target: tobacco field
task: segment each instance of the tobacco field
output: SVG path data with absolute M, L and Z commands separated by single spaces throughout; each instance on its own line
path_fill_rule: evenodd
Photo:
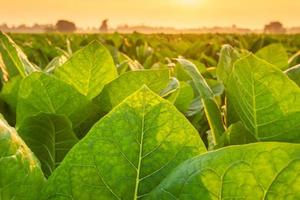
M 0 33 L 0 61 L 1 73 L 0 114 L 0 200 L 190 200 L 265 200 L 298 200 L 300 196 L 300 35 L 237 35 L 223 34 L 183 35 L 105 34 L 10 34 Z

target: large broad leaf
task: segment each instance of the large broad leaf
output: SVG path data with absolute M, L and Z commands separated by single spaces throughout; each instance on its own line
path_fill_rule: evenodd
M 293 67 L 285 71 L 285 74 L 287 74 L 291 80 L 292 79 L 300 88 L 300 64 L 298 65 Z
M 86 97 L 82 95 L 73 88 L 64 82 L 52 76 L 41 73 L 34 73 L 24 79 L 19 90 L 18 102 L 17 109 L 17 128 L 21 125 L 26 118 L 32 117 L 42 113 L 49 114 L 57 114 L 66 116 L 72 123 L 73 128 L 80 138 L 83 134 L 87 132 L 91 126 L 95 121 L 93 121 L 97 113 L 97 110 L 93 104 Z
M 183 68 L 192 79 L 199 94 L 200 94 L 201 102 L 203 105 L 206 116 L 209 124 L 213 139 L 214 145 L 216 145 L 220 142 L 220 138 L 222 134 L 223 134 L 225 130 L 222 119 L 221 112 L 215 99 L 215 96 L 204 77 L 202 76 L 194 64 L 187 60 L 183 59 L 178 59 L 178 61 L 181 65 Z
M 54 73 L 58 77 L 62 80 L 68 83 L 78 90 L 81 93 L 91 99 L 99 94 L 105 85 L 117 77 L 117 70 L 114 64 L 112 57 L 107 49 L 97 41 L 94 41 L 84 48 L 73 54 L 71 58 L 64 64 L 56 69 Z
M 45 181 L 43 174 L 38 161 L 33 154 L 22 140 L 18 135 L 15 130 L 8 125 L 1 115 L 0 118 L 0 199 L 7 200 L 5 199 L 24 200 L 35 200 L 39 199 L 39 195 L 40 191 L 44 185 Z
M 2 56 L 3 61 L 5 65 L 5 67 L 9 76 L 9 78 L 19 75 L 23 77 L 33 72 L 38 70 L 36 66 L 35 66 L 28 60 L 26 55 L 25 54 L 14 42 L 9 36 L 4 33 L 0 32 L 0 52 Z
M 259 50 L 256 54 L 256 56 L 265 60 L 272 64 L 281 69 L 286 69 L 288 66 L 288 60 L 289 60 L 287 52 L 285 48 L 280 44 L 271 44 Z
M 300 88 L 281 71 L 274 66 L 252 55 L 250 55 L 236 62 L 236 63 L 229 79 L 227 89 L 228 97 L 231 102 L 234 109 L 246 127 L 258 140 L 271 141 L 279 141 L 300 142 Z
M 123 101 L 127 97 L 134 92 L 140 88 L 145 84 L 154 92 L 159 93 L 168 86 L 169 78 L 169 70 L 143 70 L 139 71 L 135 71 L 127 72 L 123 74 L 118 78 L 113 81 L 104 87 L 104 88 L 100 95 L 93 100 L 99 105 L 102 112 L 106 113 Z
M 194 128 L 180 112 L 169 102 L 163 99 L 145 87 L 126 99 L 112 111 L 95 125 L 84 139 L 79 142 L 69 153 L 60 165 L 50 177 L 42 199 L 87 199 L 91 200 L 95 199 L 137 199 L 148 195 L 151 190 L 157 186 L 166 175 L 180 163 L 185 160 L 206 151 L 206 150 L 197 132 Z
M 48 114 L 40 114 L 33 117 L 26 118 L 21 124 L 18 130 L 19 134 L 29 147 L 35 154 L 40 161 L 42 165 L 42 169 L 46 176 L 49 176 L 52 172 L 60 163 L 71 148 L 79 141 L 73 132 L 72 128 L 72 124 L 68 118 L 64 116 L 60 115 Z
M 300 199 L 300 189 L 299 185 L 300 179 L 300 156 L 300 144 L 272 143 L 257 143 L 255 144 L 231 147 L 212 152 L 196 157 L 185 162 L 175 170 L 153 191 L 149 199 L 154 199 L 167 200 L 171 199 L 186 200 L 188 199 L 197 200 L 243 199 L 260 200 L 268 199 L 273 200 Z

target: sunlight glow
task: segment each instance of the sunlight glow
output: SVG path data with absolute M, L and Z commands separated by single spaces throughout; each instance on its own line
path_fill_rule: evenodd
M 189 5 L 193 5 L 197 4 L 202 0 L 177 0 L 180 1 L 181 4 Z
M 71 20 L 79 27 L 99 27 L 102 20 L 108 18 L 110 26 L 114 27 L 125 24 L 134 25 L 138 25 L 143 24 L 152 26 L 183 27 L 200 27 L 205 26 L 209 27 L 218 26 L 231 26 L 234 24 L 240 27 L 258 29 L 262 28 L 267 23 L 271 21 L 280 21 L 287 27 L 295 27 L 299 26 L 300 12 L 299 13 L 300 4 L 300 0 L 228 0 L 153 0 L 149 1 L 143 0 L 66 0 L 0 0 L 0 24 L 5 23 L 9 25 L 16 25 L 23 24 L 34 25 L 35 23 L 46 24 L 52 24 L 61 19 Z

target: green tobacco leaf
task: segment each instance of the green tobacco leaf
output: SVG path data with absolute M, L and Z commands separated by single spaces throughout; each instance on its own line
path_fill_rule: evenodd
M 259 50 L 255 55 L 260 58 L 265 60 L 279 68 L 284 70 L 285 69 L 289 66 L 288 61 L 289 60 L 288 55 L 286 50 L 283 46 L 282 44 L 271 44 Z
M 42 169 L 46 176 L 49 176 L 52 172 L 60 163 L 71 148 L 79 141 L 73 132 L 72 128 L 72 124 L 67 117 L 61 115 L 45 114 L 39 114 L 39 115 L 32 117 L 27 118 L 23 121 L 18 130 L 19 134 L 29 147 L 35 154 L 40 161 L 42 165 Z
M 177 79 L 181 81 L 187 81 L 191 80 L 191 78 L 183 68 L 180 64 L 176 64 L 174 67 L 174 73 Z M 201 74 L 203 73 L 207 73 L 207 70 L 206 66 L 202 63 L 196 60 L 188 59 L 189 61 L 193 63 Z
M 160 93 L 160 96 L 168 100 L 172 103 L 174 104 L 179 94 L 180 90 L 180 83 L 175 77 L 171 77 L 169 83 L 167 87 L 163 89 Z
M 15 122 L 16 114 L 12 112 L 8 105 L 0 98 L 0 112 L 6 120 L 8 123 L 9 124 L 13 126 L 15 125 Z
M 31 63 L 30 62 L 25 54 L 14 42 L 9 36 L 4 33 L 0 32 L 0 51 L 2 59 L 5 65 L 5 67 L 10 78 L 15 77 L 13 76 L 19 75 L 22 77 L 24 77 L 35 71 L 38 71 L 38 68 Z
M 274 66 L 252 55 L 250 55 L 236 62 L 236 63 L 230 76 L 226 90 L 228 95 L 228 98 L 244 125 L 258 140 L 265 141 L 277 141 L 300 142 L 300 88 L 281 71 Z
M 235 107 L 227 97 L 225 97 L 225 102 L 226 114 L 225 121 L 226 119 L 225 123 L 227 127 L 231 124 L 233 124 L 239 122 L 240 120 L 239 116 L 235 110 Z
M 185 160 L 206 151 L 205 147 L 200 138 L 197 132 L 184 116 L 169 102 L 163 99 L 145 87 L 144 87 L 127 98 L 94 126 L 85 138 L 78 143 L 68 154 L 61 164 L 50 177 L 44 192 L 43 199 L 87 199 L 91 200 L 102 199 L 137 199 L 146 196 L 151 190 L 157 186 L 166 175 L 180 163 Z
M 229 147 L 202 155 L 186 161 L 170 174 L 152 193 L 148 199 L 154 199 L 167 200 L 172 199 L 185 200 L 189 199 L 198 200 L 244 199 L 262 200 L 266 199 L 273 200 L 300 199 L 300 189 L 299 185 L 300 179 L 299 173 L 300 169 L 300 144 L 274 143 L 255 143 L 257 144 Z
M 213 79 L 205 79 L 208 85 L 211 89 L 215 97 L 216 96 L 221 96 L 224 92 L 224 85 L 218 81 Z
M 187 112 L 191 103 L 193 102 L 194 97 L 194 93 L 193 89 L 190 84 L 189 84 L 185 82 L 180 82 L 180 88 L 179 93 L 174 104 L 177 108 L 179 110 L 183 113 Z
M 111 55 L 107 49 L 97 41 L 94 41 L 87 46 L 75 53 L 66 63 L 59 67 L 55 70 L 54 74 L 62 80 L 68 83 L 78 90 L 82 94 L 86 96 L 91 99 L 98 95 L 106 84 L 117 78 L 117 70 Z
M 123 74 L 124 73 L 128 70 L 135 71 L 144 69 L 144 68 L 137 60 L 133 60 L 125 54 L 120 52 L 119 54 L 118 52 L 119 57 L 118 55 L 119 60 L 118 69 L 119 74 Z
M 221 50 L 220 55 L 220 56 L 217 68 L 217 74 L 218 80 L 222 81 L 225 85 L 227 82 L 227 80 L 232 70 L 233 66 L 234 63 L 240 58 L 240 54 L 234 48 L 229 45 L 224 45 Z
M 285 74 L 287 74 L 291 80 L 292 79 L 300 88 L 300 64 L 298 65 L 293 67 L 285 71 Z
M 17 126 L 18 128 L 26 118 L 33 117 L 37 115 L 42 113 L 49 114 L 57 114 L 66 116 L 72 123 L 73 128 L 80 139 L 89 129 L 95 121 L 94 117 L 96 116 L 97 112 L 96 108 L 86 97 L 82 95 L 69 85 L 53 76 L 47 75 L 43 73 L 34 73 L 24 79 L 21 85 L 19 92 L 18 102 L 17 109 Z
M 196 115 L 200 113 L 202 114 L 204 111 L 204 107 L 202 101 L 201 103 L 201 99 L 198 95 L 198 97 L 194 98 L 190 104 L 187 111 L 186 111 L 185 115 L 189 117 L 195 116 Z
M 196 98 L 192 99 L 188 107 L 188 110 L 184 113 L 186 113 L 186 116 L 193 116 L 195 115 L 203 112 L 203 104 L 201 100 L 201 96 L 197 96 Z M 223 94 L 224 90 L 224 85 L 215 80 L 211 79 L 206 79 L 206 81 L 208 85 L 212 91 L 215 97 L 219 97 Z M 187 97 L 183 97 L 188 99 L 189 97 L 188 95 Z M 198 93 L 197 91 L 196 96 Z
M 257 142 L 256 138 L 249 132 L 241 122 L 236 122 L 238 123 L 231 124 L 224 134 L 225 138 L 225 144 L 226 146 L 231 145 L 236 145 L 252 143 Z
M 180 86 L 180 82 L 174 77 L 172 77 L 171 76 L 170 81 L 166 88 L 165 88 L 160 92 L 160 96 L 162 97 L 166 97 L 169 96 L 179 90 Z
M 104 88 L 100 95 L 94 99 L 94 102 L 100 106 L 102 113 L 107 113 L 113 108 L 123 101 L 124 99 L 144 85 L 147 85 L 153 92 L 160 93 L 163 89 L 167 87 L 169 82 L 169 70 L 142 70 L 140 71 L 135 71 L 127 72 L 123 74 L 118 78 L 113 81 L 104 87 Z
M 68 59 L 68 57 L 64 55 L 59 55 L 61 56 L 58 56 L 52 59 L 45 68 L 44 71 L 48 73 L 53 73 L 54 70 L 60 66 L 62 66 Z
M 224 133 L 225 129 L 222 120 L 221 112 L 215 99 L 214 93 L 208 85 L 205 79 L 200 73 L 194 64 L 186 60 L 182 59 L 177 59 L 180 64 L 181 64 L 183 68 L 192 78 L 196 88 L 200 95 L 201 101 L 204 107 L 205 112 L 208 122 L 210 126 L 213 138 L 215 145 L 217 145 L 222 134 Z
M 190 80 L 191 80 L 191 78 L 184 70 L 182 66 L 178 63 L 177 63 L 174 68 L 174 74 L 175 76 L 179 81 L 186 82 Z
M 38 161 L 30 150 L 18 135 L 15 130 L 8 125 L 0 114 L 0 199 L 7 200 L 5 199 L 24 200 L 38 200 L 40 191 L 44 185 L 45 181 L 43 174 Z
M 21 84 L 22 78 L 21 76 L 16 76 L 12 78 L 7 82 L 5 83 L 1 91 L 1 95 L 0 93 L 1 99 L 2 99 L 6 102 L 14 113 L 16 112 L 17 101 L 18 97 L 19 88 Z
M 3 85 L 0 95 L 0 97 L 3 102 L 2 106 L 2 110 L 1 112 L 7 121 L 11 126 L 14 126 L 16 123 L 16 110 L 18 95 L 19 88 L 22 80 L 22 78 L 20 75 L 16 75 L 18 76 L 13 77 L 7 82 Z

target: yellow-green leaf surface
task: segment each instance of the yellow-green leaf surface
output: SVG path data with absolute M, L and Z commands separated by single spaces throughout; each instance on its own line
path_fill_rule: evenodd
M 43 174 L 38 161 L 33 154 L 19 136 L 16 132 L 14 128 L 10 127 L 9 126 L 2 116 L 0 116 L 0 200 L 8 200 L 12 199 L 17 200 L 38 200 L 40 191 L 44 185 L 45 181 Z
M 86 96 L 91 99 L 98 95 L 106 84 L 113 80 L 117 77 L 117 70 L 111 55 L 107 49 L 97 41 L 94 41 L 87 46 L 72 55 L 72 57 L 61 66 L 56 69 L 54 73 L 60 79 L 68 83 L 78 90 L 82 94 Z
M 269 200 L 285 200 L 289 199 L 293 200 L 300 199 L 300 189 L 299 185 L 300 181 L 300 144 L 274 143 L 255 143 L 257 144 L 229 147 L 198 156 L 185 162 L 173 171 L 151 194 L 147 199 L 160 200 L 217 200 L 226 199 Z
M 17 75 L 19 75 L 22 77 L 24 77 L 28 75 L 33 72 L 38 70 L 37 67 L 32 64 L 27 58 L 27 57 L 20 47 L 16 45 L 12 39 L 7 35 L 4 33 L 0 32 L 0 51 L 1 57 L 5 65 L 5 69 L 6 69 L 9 76 L 9 78 L 11 78 Z
M 234 68 L 229 78 L 228 84 L 226 89 L 228 98 L 235 110 L 247 129 L 260 141 L 277 141 L 300 142 L 300 88 L 281 71 L 279 69 L 263 60 L 258 58 L 253 55 L 249 55 L 235 63 Z
M 127 98 L 94 126 L 84 139 L 79 142 L 68 154 L 61 164 L 50 177 L 44 191 L 43 199 L 77 199 L 75 200 L 122 199 L 126 200 L 133 199 L 141 199 L 147 196 L 150 191 L 157 186 L 166 175 L 175 168 L 178 164 L 187 159 L 207 151 L 196 130 L 180 112 L 169 102 L 163 99 L 145 87 L 139 90 Z
M 23 121 L 18 129 L 19 134 L 29 147 L 35 154 L 41 163 L 44 174 L 48 177 L 52 172 L 60 163 L 68 152 L 78 141 L 76 136 L 72 129 L 72 124 L 70 120 L 65 116 L 61 115 L 49 114 L 39 114 L 39 115 L 27 118 Z
M 255 55 L 263 59 L 281 69 L 286 69 L 288 66 L 288 59 L 289 61 L 288 55 L 286 50 L 283 46 L 282 44 L 271 44 L 259 50 Z
M 97 109 L 95 107 L 88 98 L 82 95 L 69 85 L 55 77 L 51 75 L 47 75 L 43 73 L 34 73 L 24 79 L 19 90 L 18 102 L 17 107 L 17 128 L 21 125 L 26 118 L 32 117 L 42 113 L 47 114 L 57 114 L 66 116 L 72 123 L 72 126 L 78 136 L 81 137 L 86 133 L 95 121 L 93 121 L 97 113 Z
M 153 91 L 159 94 L 162 90 L 168 86 L 169 80 L 169 70 L 144 70 L 127 72 L 123 74 L 119 77 L 104 87 L 104 88 L 100 95 L 93 100 L 99 105 L 102 112 L 106 113 L 123 101 L 124 99 L 144 85 L 146 85 Z

